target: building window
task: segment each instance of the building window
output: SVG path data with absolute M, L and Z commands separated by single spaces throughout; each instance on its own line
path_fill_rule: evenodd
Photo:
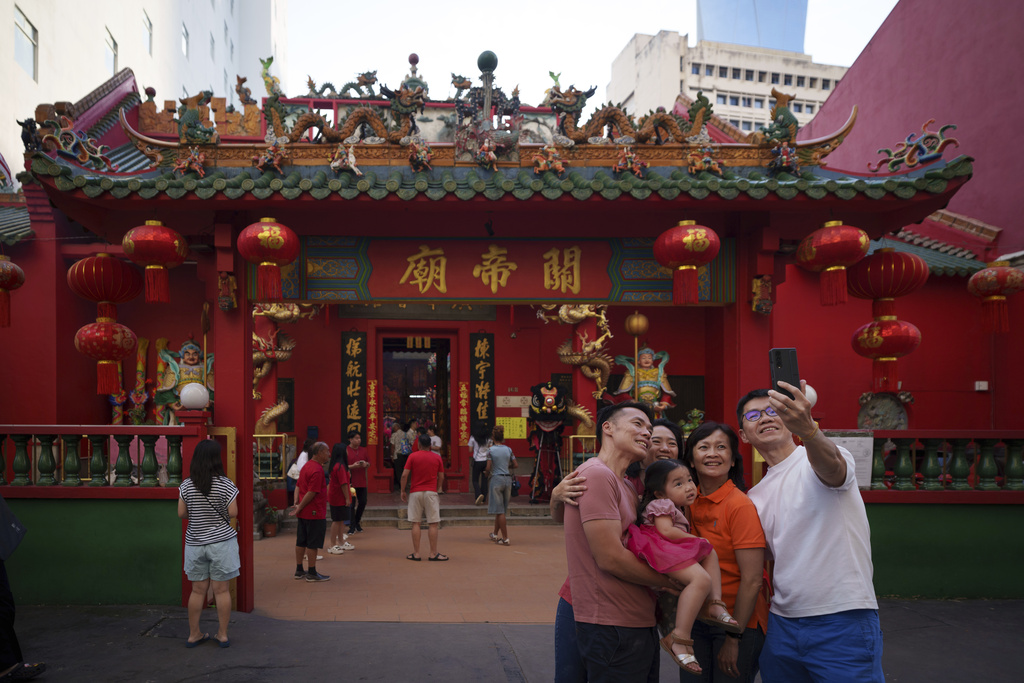
M 754 72 L 755 71 L 747 69 L 749 70 L 745 70 L 745 74 L 744 76 L 746 81 L 753 81 L 754 79 Z
M 822 82 L 822 89 L 825 90 L 830 90 L 831 88 L 831 84 L 830 79 L 824 79 L 823 77 Z
M 225 68 L 223 71 L 223 91 L 225 94 L 230 93 L 229 87 L 228 74 L 227 70 Z
M 105 67 L 107 72 L 112 76 L 116 74 L 117 70 L 118 56 L 118 46 L 108 27 L 106 33 Z
M 227 45 L 229 40 L 229 30 L 227 22 L 225 20 L 224 25 L 224 41 L 225 45 Z
M 713 76 L 714 74 L 714 66 L 712 65 L 705 65 L 705 75 L 708 76 Z
M 20 9 L 15 5 L 15 58 L 19 65 L 31 76 L 33 80 L 37 80 L 38 34 L 35 28 Z
M 695 63 L 691 65 L 691 74 L 694 75 L 699 75 L 700 73 L 700 69 L 701 65 L 696 63 Z
M 234 61 L 234 44 L 232 39 L 230 42 L 230 60 L 232 64 Z
M 737 68 L 733 68 L 732 71 L 732 78 L 738 81 L 741 77 L 741 69 Z
M 729 99 L 729 105 L 732 106 L 738 106 L 739 104 L 739 97 L 737 96 L 730 96 Z
M 183 22 L 182 26 L 181 43 L 181 47 L 183 55 L 187 60 L 189 56 L 189 33 L 187 27 Z
M 749 121 L 742 121 L 741 129 L 745 131 L 751 131 L 752 129 L 752 123 Z
M 805 77 L 803 76 L 798 76 L 797 79 L 797 87 L 805 87 Z
M 685 58 L 681 56 L 680 59 L 680 68 L 679 66 L 680 71 L 685 71 Z
M 809 80 L 809 87 L 812 88 L 816 88 L 818 79 L 815 77 L 810 77 Z
M 762 99 L 755 99 L 754 102 L 754 108 L 763 109 L 764 105 L 764 100 Z
M 780 74 L 778 73 L 773 72 L 771 75 L 771 84 L 779 84 L 780 82 Z
M 728 67 L 720 66 L 718 70 L 718 76 L 721 78 L 727 78 L 728 76 Z
M 186 99 L 189 97 L 188 92 L 185 86 L 183 84 L 182 89 L 182 98 Z
M 752 98 L 750 97 L 745 97 L 747 96 L 741 98 L 741 106 L 746 107 L 752 107 Z
M 769 108 L 774 108 L 776 105 L 776 100 L 774 99 L 769 99 L 768 105 L 769 103 Z
M 810 104 L 806 104 L 808 105 L 805 105 L 805 112 L 809 114 L 814 112 L 814 105 Z
M 235 0 L 231 0 L 230 3 L 230 12 L 233 17 L 235 5 Z
M 802 113 L 803 109 L 802 104 L 798 103 L 792 103 L 792 108 L 795 113 Z
M 785 74 L 784 77 L 784 85 L 789 86 L 793 85 L 793 76 L 790 74 Z
M 211 31 L 210 38 L 210 59 L 215 61 L 215 39 Z
M 735 127 L 739 128 L 740 124 L 740 121 L 735 119 L 731 119 L 730 118 L 729 123 Z
M 679 88 L 681 93 L 684 89 L 685 91 L 685 82 L 684 80 L 680 80 L 680 84 Z
M 758 82 L 763 83 L 766 81 L 767 76 L 767 72 L 763 71 L 759 71 L 758 74 Z
M 143 10 L 143 43 L 148 54 L 152 56 L 153 50 L 153 28 L 152 23 L 147 13 Z
M 716 95 L 716 103 L 721 105 L 725 105 L 727 101 L 725 95 L 720 93 Z

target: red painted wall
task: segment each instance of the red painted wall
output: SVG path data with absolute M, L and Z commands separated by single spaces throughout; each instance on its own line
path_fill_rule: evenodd
M 911 133 L 919 134 L 923 123 L 934 117 L 933 130 L 949 122 L 959 127 L 945 134 L 959 139 L 960 147 L 945 150 L 947 159 L 961 153 L 975 158 L 974 177 L 950 202 L 949 210 L 976 218 L 1003 229 L 997 251 L 1001 254 L 1024 250 L 1024 230 L 1021 226 L 1018 185 L 1019 163 L 1008 140 L 1024 106 L 1024 91 L 1016 86 L 1024 56 L 1021 28 L 1024 24 L 1024 3 L 1005 0 L 996 2 L 960 2 L 953 0 L 902 0 L 894 9 L 813 120 L 797 137 L 808 140 L 836 130 L 846 119 L 855 104 L 859 107 L 858 123 L 839 149 L 826 159 L 832 168 L 867 173 L 867 164 L 879 160 L 878 148 L 894 148 Z

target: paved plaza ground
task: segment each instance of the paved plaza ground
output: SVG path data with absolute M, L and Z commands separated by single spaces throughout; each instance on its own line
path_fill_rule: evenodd
M 212 642 L 188 651 L 183 647 L 188 631 L 183 607 L 133 606 L 113 607 L 19 606 L 16 627 L 27 658 L 47 661 L 50 670 L 38 681 L 171 682 L 203 680 L 259 682 L 309 680 L 365 681 L 536 682 L 553 680 L 553 621 L 557 590 L 566 574 L 560 526 L 510 527 L 511 547 L 499 547 L 487 541 L 487 527 L 455 527 L 441 530 L 440 550 L 452 558 L 447 563 L 413 562 L 403 559 L 411 550 L 409 531 L 376 527 L 353 537 L 357 550 L 320 560 L 318 570 L 332 576 L 332 581 L 316 585 L 294 580 L 294 532 L 255 543 L 255 612 L 232 614 L 231 649 L 218 649 Z M 1021 680 L 1020 654 L 1024 641 L 1024 601 L 881 601 L 881 617 L 885 641 L 884 666 L 888 682 L 996 682 Z M 663 653 L 661 681 L 676 683 L 678 670 Z M 204 631 L 216 631 L 214 610 L 204 612 Z

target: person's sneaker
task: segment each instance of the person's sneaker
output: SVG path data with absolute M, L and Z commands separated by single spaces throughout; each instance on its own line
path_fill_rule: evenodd
M 305 580 L 308 582 L 322 582 L 330 580 L 330 576 L 322 574 L 318 572 L 311 572 L 306 575 Z
M 343 533 L 343 542 L 347 541 L 349 537 L 349 534 L 347 533 Z
M 364 529 L 360 526 L 355 529 L 354 533 L 363 533 Z
M 484 501 L 484 495 L 482 494 L 477 497 L 475 501 L 475 505 L 482 505 Z
M 336 545 L 328 549 L 328 553 L 338 555 L 344 553 L 344 547 Z
M 307 574 L 305 571 L 301 570 L 296 570 L 294 576 L 295 579 L 298 580 L 305 578 Z
M 350 551 L 355 549 L 355 547 L 350 543 L 346 541 L 343 546 L 339 547 L 344 551 L 344 550 L 348 550 Z

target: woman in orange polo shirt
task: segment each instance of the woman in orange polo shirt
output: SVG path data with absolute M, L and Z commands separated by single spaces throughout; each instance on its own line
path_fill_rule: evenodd
M 738 451 L 738 439 L 734 430 L 726 424 L 706 421 L 689 435 L 681 458 L 698 479 L 700 495 L 691 507 L 691 522 L 697 534 L 709 541 L 718 554 L 722 577 L 722 594 L 728 610 L 745 629 L 742 635 L 729 634 L 720 628 L 697 621 L 692 632 L 695 654 L 703 670 L 700 680 L 710 682 L 736 681 L 753 682 L 758 671 L 758 659 L 763 646 L 768 617 L 768 604 L 761 593 L 766 544 L 764 534 L 755 508 L 744 492 L 742 459 Z M 693 676 L 680 674 L 680 680 L 685 683 L 695 680 Z

